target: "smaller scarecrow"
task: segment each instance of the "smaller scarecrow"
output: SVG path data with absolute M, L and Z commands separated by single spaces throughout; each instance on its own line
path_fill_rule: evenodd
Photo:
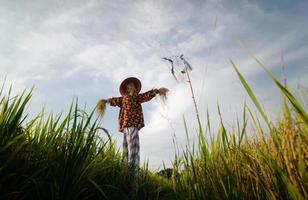
M 161 96 L 163 101 L 165 102 L 168 89 L 164 88 L 156 89 L 152 89 L 144 93 L 139 93 L 141 90 L 141 84 L 140 80 L 134 77 L 129 77 L 123 81 L 120 85 L 119 90 L 122 96 L 120 97 L 114 97 L 106 99 L 102 99 L 98 101 L 97 106 L 97 110 L 98 114 L 102 117 L 105 111 L 106 103 L 110 104 L 112 106 L 116 106 L 120 107 L 119 118 L 119 131 L 123 133 L 124 137 L 123 144 L 123 149 L 125 160 L 132 168 L 133 175 L 135 184 L 137 187 L 137 183 L 140 157 L 139 152 L 139 130 L 144 127 L 144 119 L 141 104 L 145 102 L 149 101 L 158 94 Z

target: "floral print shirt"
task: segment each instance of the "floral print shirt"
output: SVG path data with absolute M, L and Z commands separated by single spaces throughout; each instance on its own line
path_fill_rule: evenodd
M 148 101 L 152 99 L 156 94 L 154 89 L 153 89 L 144 93 L 131 95 L 127 94 L 122 96 L 123 97 L 112 97 L 110 103 L 111 106 L 116 106 L 120 107 L 119 120 L 119 132 L 123 132 L 125 127 L 135 127 L 139 130 L 144 127 L 144 120 L 142 108 L 141 103 L 147 102 Z

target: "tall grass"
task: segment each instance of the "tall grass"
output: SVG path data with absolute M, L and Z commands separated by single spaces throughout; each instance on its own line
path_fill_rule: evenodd
M 89 115 L 78 108 L 77 100 L 74 102 L 66 115 L 61 115 L 55 116 L 53 115 L 45 116 L 44 110 L 30 121 L 24 113 L 27 104 L 31 97 L 31 91 L 24 92 L 19 96 L 11 98 L 10 93 L 6 96 L 1 93 L 0 108 L 0 199 L 65 199 L 69 200 L 78 199 L 131 199 L 133 195 L 137 199 L 143 199 L 149 197 L 154 197 L 162 199 L 169 199 L 168 196 L 172 195 L 171 189 L 171 185 L 160 177 L 155 176 L 144 167 L 141 171 L 139 192 L 137 194 L 133 193 L 130 187 L 131 178 L 129 169 L 122 159 L 121 154 L 116 148 L 107 131 L 99 126 L 96 119 L 93 118 L 94 109 Z M 102 139 L 100 131 L 102 131 L 109 136 L 107 140 Z
M 304 109 L 288 89 L 275 78 L 273 74 L 262 65 L 266 72 L 278 87 L 284 96 L 284 104 L 283 111 L 277 122 L 271 122 L 247 82 L 234 63 L 230 61 L 242 84 L 259 112 L 267 127 L 263 127 L 259 118 L 252 112 L 251 108 L 244 105 L 242 120 L 243 124 L 241 126 L 238 119 L 236 126 L 230 130 L 226 130 L 221 115 L 220 110 L 218 105 L 218 112 L 220 116 L 220 130 L 215 134 L 211 132 L 209 120 L 205 131 L 199 134 L 199 139 L 196 151 L 189 148 L 184 149 L 183 155 L 181 159 L 174 163 L 174 169 L 182 169 L 180 176 L 174 176 L 174 189 L 178 195 L 177 199 L 307 199 L 308 181 L 308 140 L 307 133 L 308 127 L 306 111 Z M 247 127 L 248 123 L 252 123 L 254 133 L 248 132 Z M 210 135 L 210 142 L 205 139 L 208 134 Z
M 189 145 L 181 154 L 176 153 L 173 165 L 172 177 L 168 179 L 158 175 L 148 170 L 147 163 L 142 167 L 139 179 L 139 188 L 136 194 L 131 189 L 131 181 L 130 170 L 122 158 L 120 150 L 116 149 L 114 143 L 107 130 L 101 127 L 94 116 L 94 110 L 89 114 L 79 109 L 77 99 L 73 102 L 68 112 L 60 115 L 47 114 L 43 111 L 31 120 L 24 112 L 31 98 L 31 90 L 23 92 L 20 96 L 11 97 L 11 89 L 6 95 L 0 92 L 0 199 L 141 199 L 307 199 L 308 181 L 308 136 L 307 113 L 288 88 L 277 80 L 272 73 L 268 71 L 260 61 L 256 60 L 265 70 L 284 96 L 282 111 L 275 122 L 270 120 L 248 83 L 232 61 L 231 64 L 259 113 L 260 118 L 244 103 L 242 116 L 230 130 L 225 127 L 219 105 L 217 105 L 217 111 L 220 116 L 220 128 L 215 134 L 211 128 L 210 116 L 207 111 L 207 124 L 205 128 L 199 128 L 197 145 L 193 143 L 192 149 Z M 189 141 L 189 132 L 184 118 L 185 130 Z M 253 129 L 247 129 L 251 125 Z M 100 137 L 104 134 L 108 137 Z

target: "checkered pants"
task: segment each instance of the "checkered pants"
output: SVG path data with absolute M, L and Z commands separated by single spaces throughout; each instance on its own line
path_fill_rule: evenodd
M 124 130 L 123 151 L 125 160 L 132 168 L 133 176 L 135 180 L 136 181 L 137 181 L 139 173 L 139 167 L 140 157 L 139 152 L 140 148 L 139 143 L 139 136 L 138 129 L 134 127 L 128 127 L 124 129 Z

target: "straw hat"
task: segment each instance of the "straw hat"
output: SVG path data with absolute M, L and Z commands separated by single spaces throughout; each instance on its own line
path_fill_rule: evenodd
M 124 79 L 120 85 L 119 90 L 122 96 L 126 94 L 126 88 L 127 84 L 131 83 L 135 83 L 134 84 L 136 88 L 138 94 L 141 90 L 141 84 L 140 80 L 134 77 L 128 77 L 130 78 L 126 78 L 125 81 Z

